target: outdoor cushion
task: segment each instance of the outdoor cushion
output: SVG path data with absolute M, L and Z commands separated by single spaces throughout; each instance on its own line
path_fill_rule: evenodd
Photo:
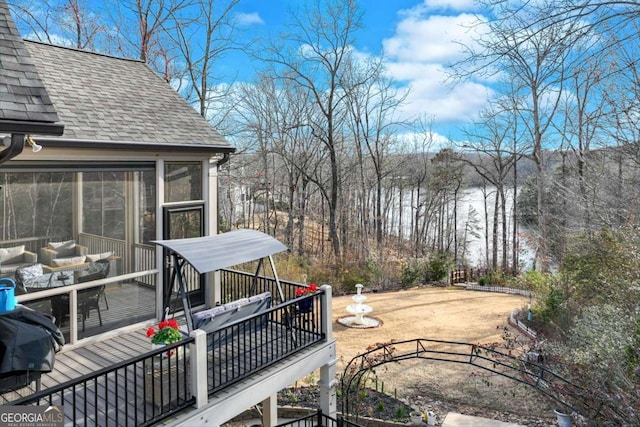
M 38 277 L 43 275 L 43 267 L 41 263 L 25 266 L 17 268 L 15 272 L 15 276 L 17 284 L 18 293 L 27 293 L 26 284 Z
M 245 305 L 249 303 L 249 299 L 247 298 L 242 298 L 228 303 L 223 306 L 226 310 L 235 310 L 239 307 Z
M 64 267 L 77 264 L 81 264 L 85 262 L 86 256 L 82 255 L 84 256 L 79 256 L 64 258 L 56 258 L 51 260 L 52 264 L 52 266 L 57 267 Z
M 194 328 L 197 329 L 211 321 L 211 319 L 225 312 L 225 308 L 222 306 L 218 306 L 213 308 L 201 311 L 193 314 L 193 318 Z
M 58 258 L 73 256 L 76 254 L 75 249 L 76 244 L 75 240 L 67 240 L 69 241 L 55 242 L 48 242 L 48 248 L 54 250 L 56 253 Z
M 23 255 L 25 251 L 25 245 L 18 246 L 9 248 L 0 248 L 0 263 L 7 264 L 19 263 L 23 261 Z
M 103 259 L 109 258 L 113 253 L 114 252 L 109 251 L 107 252 L 100 253 L 94 254 L 87 254 L 86 257 L 86 261 L 89 262 L 94 262 Z
M 262 301 L 268 298 L 269 299 L 271 299 L 271 292 L 268 291 L 255 295 L 249 297 L 249 302 L 260 301 Z

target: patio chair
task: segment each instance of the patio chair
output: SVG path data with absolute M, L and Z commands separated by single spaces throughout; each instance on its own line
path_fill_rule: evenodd
M 75 239 L 61 242 L 49 242 L 48 246 L 40 249 L 38 260 L 43 264 L 45 272 L 50 272 L 66 270 L 77 270 L 86 267 L 86 258 L 88 251 L 87 247 L 76 243 Z
M 111 264 L 110 259 L 104 258 L 91 263 L 87 268 L 87 272 L 96 276 L 90 280 L 97 280 L 103 278 L 105 278 L 109 276 Z M 104 300 L 106 309 L 109 309 L 108 299 L 103 287 L 100 297 Z M 83 281 L 88 281 L 87 279 Z
M 0 248 L 0 274 L 7 275 L 15 272 L 18 268 L 26 266 L 37 262 L 37 256 L 35 253 L 25 250 L 25 245 L 21 245 L 16 247 L 6 248 Z
M 105 291 L 105 285 L 94 287 L 94 288 L 78 291 L 78 315 L 82 317 L 82 331 L 85 331 L 86 323 L 86 319 L 90 317 L 90 312 L 93 310 L 97 311 L 99 319 L 100 326 L 103 325 L 100 308 L 100 299 L 103 298 L 106 304 L 106 308 L 109 309 Z M 78 278 L 78 283 L 84 283 L 105 278 L 108 276 L 110 264 L 108 260 L 98 260 L 90 265 L 87 269 L 89 273 Z

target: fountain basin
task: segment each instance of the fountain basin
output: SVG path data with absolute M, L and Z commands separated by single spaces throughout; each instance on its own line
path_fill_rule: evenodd
M 343 317 L 337 320 L 341 324 L 348 327 L 361 328 L 368 328 L 380 326 L 381 322 L 374 318 L 365 316 L 373 311 L 372 307 L 362 303 L 368 298 L 361 293 L 363 286 L 362 284 L 356 284 L 357 294 L 351 297 L 355 304 L 346 305 L 346 311 L 352 315 L 350 316 Z
M 373 317 L 363 317 L 357 320 L 355 315 L 350 316 L 345 316 L 338 319 L 337 318 L 337 322 L 342 325 L 351 328 L 362 329 L 375 328 L 381 326 L 382 322 L 378 319 Z

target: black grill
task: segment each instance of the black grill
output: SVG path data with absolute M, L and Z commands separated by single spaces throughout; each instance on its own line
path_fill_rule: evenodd
M 8 312 L 0 313 L 0 392 L 11 391 L 25 386 L 36 380 L 39 385 L 40 373 L 52 371 L 55 360 L 55 352 L 59 351 L 64 343 L 63 335 L 50 317 L 19 305 L 16 309 Z

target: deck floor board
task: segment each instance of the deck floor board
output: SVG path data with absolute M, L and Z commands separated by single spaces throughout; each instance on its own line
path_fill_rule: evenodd
M 119 369 L 98 383 L 90 382 L 72 391 L 67 389 L 63 395 L 57 394 L 52 397 L 53 404 L 64 404 L 66 425 L 90 426 L 95 425 L 136 425 L 153 414 L 158 414 L 159 409 L 154 403 L 153 395 L 146 370 L 150 364 L 141 361 L 125 369 Z M 298 328 L 286 328 L 283 323 L 268 322 L 264 327 L 228 334 L 226 340 L 209 350 L 207 359 L 209 392 L 223 391 L 228 384 L 241 380 L 256 367 L 272 360 L 286 356 L 296 347 L 310 343 L 319 336 L 315 333 L 300 334 Z M 151 351 L 150 341 L 146 334 L 146 328 L 142 327 L 103 340 L 57 353 L 53 372 L 42 374 L 41 382 L 43 390 L 92 373 Z M 0 395 L 0 403 L 7 403 L 34 392 L 35 388 L 31 385 L 17 391 Z M 185 391 L 185 373 L 172 376 L 171 390 Z M 75 402 L 84 402 L 76 408 L 76 414 L 72 413 Z M 114 308 L 114 301 L 110 298 L 110 306 Z M 116 402 L 121 402 L 118 407 L 114 406 Z M 172 401 L 171 406 L 175 407 L 176 403 Z M 99 418 L 96 422 L 96 412 Z

